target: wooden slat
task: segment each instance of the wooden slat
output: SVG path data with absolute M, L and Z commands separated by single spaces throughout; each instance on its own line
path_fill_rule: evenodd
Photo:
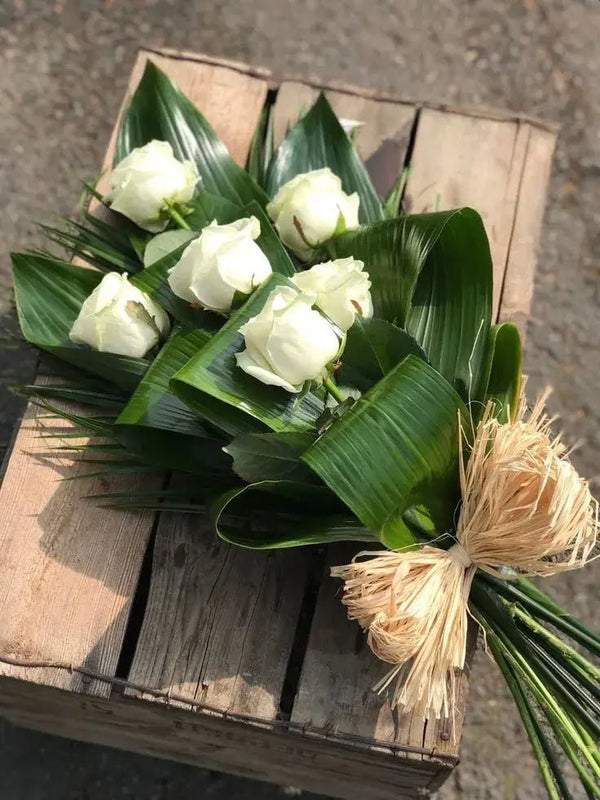
M 82 499 L 82 495 L 106 490 L 104 481 L 63 481 L 59 478 L 80 474 L 84 468 L 65 459 L 58 464 L 47 457 L 48 442 L 39 439 L 39 413 L 29 408 L 19 431 L 0 492 L 0 614 L 3 620 L 0 632 L 0 651 L 30 659 L 57 660 L 86 665 L 112 675 L 116 670 L 128 617 L 153 519 L 152 515 L 110 512 Z M 244 163 L 267 93 L 267 82 L 226 67 L 199 63 L 189 64 L 176 58 L 154 55 L 153 59 L 176 80 L 182 90 L 199 106 L 240 163 Z M 2 674 L 24 676 L 27 680 L 92 693 L 109 694 L 107 684 L 83 684 L 80 678 L 67 672 L 39 669 L 25 673 L 21 669 L 2 667 Z M 130 93 L 135 88 L 148 55 L 141 52 L 132 75 Z M 116 134 L 115 127 L 105 162 L 110 165 Z
M 279 703 L 302 600 L 307 568 L 307 552 L 251 552 L 227 545 L 216 538 L 213 527 L 197 515 L 163 514 L 160 521 L 154 553 L 149 599 L 129 678 L 136 683 L 155 688 L 166 687 L 174 692 L 228 712 L 248 714 L 262 720 L 273 720 L 279 712 Z
M 384 195 L 392 188 L 402 169 L 416 110 L 412 105 L 374 100 L 360 95 L 326 90 L 326 95 L 338 117 L 362 123 L 355 133 L 355 143 L 360 156 L 366 163 L 377 190 Z M 282 84 L 278 91 L 273 114 L 273 133 L 276 146 L 282 141 L 289 128 L 297 121 L 301 113 L 308 110 L 319 94 L 319 90 L 306 84 L 290 81 Z
M 525 161 L 521 176 L 516 216 L 511 238 L 506 269 L 502 291 L 499 317 L 500 321 L 515 321 L 524 336 L 526 321 L 529 315 L 533 292 L 535 269 L 539 246 L 541 229 L 554 148 L 556 143 L 556 135 L 552 132 L 524 123 L 522 128 L 526 144 Z
M 435 758 L 426 763 L 410 761 L 385 749 L 371 748 L 368 743 L 340 743 L 321 736 L 265 726 L 251 725 L 201 712 L 194 713 L 162 704 L 141 702 L 118 695 L 105 699 L 85 700 L 72 693 L 51 692 L 45 687 L 28 687 L 23 683 L 0 678 L 0 713 L 14 723 L 51 733 L 174 760 L 295 787 L 303 787 L 309 791 L 350 800 L 415 800 L 426 786 L 435 784 L 442 759 Z
M 497 314 L 525 155 L 525 141 L 518 122 L 490 120 L 426 109 L 421 112 L 407 187 L 405 205 L 411 213 L 471 206 L 481 213 L 488 234 L 494 267 L 494 317 Z

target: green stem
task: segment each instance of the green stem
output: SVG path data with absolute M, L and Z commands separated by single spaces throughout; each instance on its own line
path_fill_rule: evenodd
M 180 228 L 187 230 L 191 230 L 190 226 L 187 223 L 181 214 L 174 205 L 167 203 L 167 212 Z
M 516 703 L 517 708 L 529 739 L 541 773 L 550 800 L 573 800 L 551 748 L 544 734 L 518 676 L 509 665 L 496 641 L 493 633 L 488 640 L 491 651 L 498 666 L 503 675 Z
M 540 635 L 552 644 L 569 660 L 576 664 L 587 674 L 599 681 L 600 681 L 600 669 L 596 667 L 576 650 L 550 631 L 544 626 L 537 621 L 528 613 L 521 608 L 517 604 L 513 604 L 510 608 L 514 616 L 520 619 L 529 628 Z
M 528 581 L 522 580 L 514 582 L 499 579 L 481 572 L 480 578 L 487 584 L 493 587 L 501 596 L 518 601 L 538 618 L 544 619 L 594 654 L 600 656 L 600 638 L 571 616 L 534 585 Z
M 339 388 L 337 386 L 333 381 L 331 377 L 327 377 L 323 382 L 325 387 L 330 395 L 340 404 L 346 401 Z
M 508 661 L 520 672 L 546 716 L 553 729 L 555 734 L 561 745 L 577 770 L 587 790 L 591 790 L 594 797 L 600 797 L 600 790 L 595 785 L 588 772 L 577 756 L 577 750 L 582 754 L 590 770 L 600 778 L 600 772 L 597 761 L 597 750 L 595 746 L 589 747 L 572 719 L 521 653 L 514 647 L 504 631 L 486 619 L 486 627 L 496 639 Z

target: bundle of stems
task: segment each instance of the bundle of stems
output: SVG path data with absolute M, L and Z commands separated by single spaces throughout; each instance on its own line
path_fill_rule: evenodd
M 600 751 L 597 744 L 600 734 L 600 669 L 591 659 L 600 656 L 600 637 L 572 618 L 552 599 L 528 580 L 501 580 L 480 572 L 474 582 L 471 596 L 470 611 L 484 633 L 486 645 L 497 664 L 513 697 L 537 761 L 548 796 L 554 800 L 573 798 L 561 765 L 560 751 L 570 761 L 587 797 L 600 798 Z

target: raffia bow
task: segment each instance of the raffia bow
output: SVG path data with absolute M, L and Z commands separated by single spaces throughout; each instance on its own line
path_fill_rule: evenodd
M 391 705 L 423 713 L 423 717 L 450 717 L 453 708 L 455 675 L 465 664 L 468 622 L 468 601 L 473 578 L 478 568 L 498 577 L 500 567 L 510 567 L 520 575 L 543 576 L 583 566 L 590 556 L 598 536 L 598 506 L 587 485 L 572 466 L 560 437 L 552 438 L 543 395 L 528 416 L 523 401 L 516 420 L 503 425 L 495 419 L 490 404 L 477 427 L 466 467 L 461 460 L 460 481 L 462 500 L 455 544 L 448 550 L 426 545 L 412 551 L 360 552 L 352 563 L 331 569 L 332 576 L 344 579 L 343 600 L 350 618 L 358 621 L 368 635 L 368 642 L 375 655 L 394 667 L 375 688 L 382 690 L 397 679 Z

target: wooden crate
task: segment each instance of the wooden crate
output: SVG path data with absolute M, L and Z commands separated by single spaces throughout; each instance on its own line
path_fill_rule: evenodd
M 111 488 L 105 479 L 61 481 L 91 468 L 50 457 L 40 433 L 53 425 L 30 406 L 21 425 L 0 492 L 0 712 L 11 721 L 43 731 L 192 763 L 344 798 L 410 798 L 439 786 L 457 763 L 461 725 L 466 703 L 467 679 L 462 680 L 455 737 L 446 726 L 398 715 L 370 689 L 386 668 L 372 656 L 357 625 L 347 622 L 336 585 L 326 575 L 325 562 L 340 563 L 347 550 L 250 553 L 219 543 L 198 517 L 101 510 L 81 495 Z M 381 192 L 387 191 L 405 163 L 411 166 L 404 204 L 412 211 L 472 205 L 482 213 L 491 242 L 495 276 L 494 309 L 499 318 L 525 323 L 530 304 L 536 254 L 555 137 L 554 128 L 517 116 L 419 105 L 351 87 L 328 86 L 327 94 L 339 116 L 366 123 L 358 131 L 357 144 Z M 276 89 L 274 128 L 277 139 L 315 97 L 319 87 L 291 81 L 276 84 L 267 72 L 202 56 L 165 51 L 140 53 L 129 86 L 133 90 L 149 57 L 170 74 L 207 117 L 239 163 L 245 163 L 252 135 L 270 90 Z M 132 478 L 129 485 L 139 486 L 144 479 Z M 110 163 L 114 134 L 105 161 Z

